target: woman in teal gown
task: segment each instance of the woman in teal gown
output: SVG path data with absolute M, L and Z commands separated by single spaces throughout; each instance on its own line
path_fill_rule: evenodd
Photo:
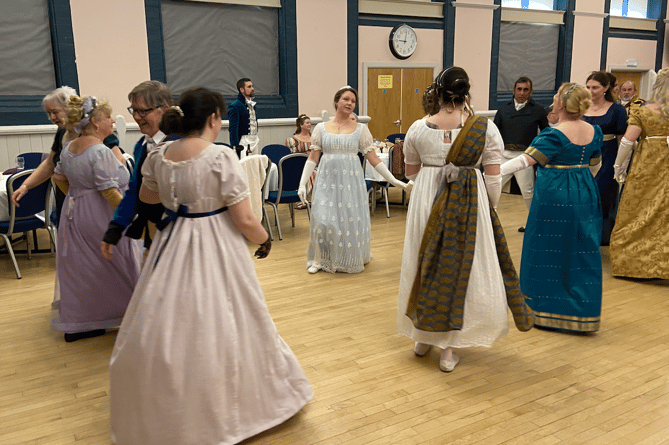
M 561 118 L 556 128 L 547 128 L 538 135 L 523 155 L 502 165 L 502 175 L 539 163 L 534 195 L 524 236 L 520 274 L 521 291 L 528 297 L 528 303 L 535 314 L 535 326 L 583 332 L 593 332 L 599 330 L 602 289 L 602 272 L 600 246 L 602 231 L 602 211 L 599 190 L 590 168 L 599 168 L 601 160 L 602 130 L 597 126 L 593 126 L 579 119 L 591 104 L 590 94 L 583 86 L 569 83 L 562 85 L 555 97 L 553 107 Z

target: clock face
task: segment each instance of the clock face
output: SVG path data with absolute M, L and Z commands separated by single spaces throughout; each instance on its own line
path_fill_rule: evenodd
M 411 56 L 415 52 L 417 45 L 417 37 L 413 28 L 405 24 L 401 24 L 394 27 L 390 34 L 389 41 L 391 51 L 396 58 L 405 59 Z

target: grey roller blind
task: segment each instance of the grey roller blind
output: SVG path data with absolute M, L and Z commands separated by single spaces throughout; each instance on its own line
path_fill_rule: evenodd
M 5 0 L 1 2 L 0 19 L 0 95 L 44 95 L 56 88 L 52 47 L 47 5 L 46 0 Z
M 257 95 L 279 94 L 278 9 L 252 6 L 162 0 L 161 4 L 167 83 L 173 93 L 179 93 L 190 87 L 203 86 L 227 94 L 237 94 L 236 81 L 245 76 L 253 81 Z
M 500 36 L 498 66 L 498 78 L 497 87 L 499 92 L 512 90 L 517 79 L 522 76 L 529 77 L 532 81 L 534 90 L 555 90 L 559 29 L 558 25 L 523 23 L 513 22 L 502 22 L 500 28 Z

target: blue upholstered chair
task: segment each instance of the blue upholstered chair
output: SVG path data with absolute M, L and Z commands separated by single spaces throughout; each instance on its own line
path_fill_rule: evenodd
M 274 164 L 278 166 L 280 161 L 283 157 L 291 154 L 292 153 L 290 149 L 284 145 L 276 144 L 270 144 L 262 148 L 261 154 L 266 155 Z
M 264 203 L 273 206 L 278 234 L 281 241 L 282 235 L 278 215 L 278 204 L 288 204 L 289 206 L 293 228 L 295 226 L 294 209 L 294 204 L 301 202 L 297 192 L 299 185 L 303 169 L 308 157 L 307 153 L 294 153 L 281 158 L 277 165 L 278 169 L 278 190 L 269 191 L 268 196 Z M 310 217 L 310 206 L 307 202 L 307 212 Z
M 49 208 L 51 193 L 51 181 L 46 181 L 28 191 L 21 199 L 19 208 L 11 202 L 11 195 L 35 169 L 30 169 L 16 173 L 9 177 L 6 184 L 9 213 L 9 220 L 0 222 L 0 236 L 4 241 L 14 265 L 18 280 L 22 277 L 11 244 L 11 235 L 19 233 L 26 233 L 41 228 L 47 228 L 52 242 L 52 251 L 56 244 L 55 229 L 49 219 L 39 214 Z M 28 243 L 27 254 L 31 258 L 30 243 Z

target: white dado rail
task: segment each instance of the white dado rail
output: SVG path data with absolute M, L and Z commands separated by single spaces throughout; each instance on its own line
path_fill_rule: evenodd
M 56 125 L 31 125 L 29 126 L 10 126 L 0 127 L 0 172 L 15 166 L 15 160 L 18 154 L 29 152 L 49 152 L 57 129 Z M 284 144 L 285 140 L 295 132 L 295 118 L 279 118 L 277 119 L 261 119 L 258 124 L 258 128 L 261 146 L 274 143 L 279 144 Z M 121 147 L 127 152 L 131 153 L 137 140 L 142 136 L 135 122 L 126 123 L 123 116 L 118 115 L 116 119 L 116 133 L 119 138 Z M 229 143 L 228 121 L 224 120 L 217 142 Z M 310 117 L 313 125 L 331 119 L 327 111 L 322 111 L 319 117 Z M 495 110 L 476 112 L 478 114 L 493 119 Z M 359 116 L 359 122 L 367 123 L 372 119 L 368 116 Z
M 15 166 L 15 160 L 18 154 L 29 152 L 49 152 L 57 129 L 56 125 L 28 125 L 26 126 L 10 126 L 0 127 L 0 172 Z M 287 138 L 295 132 L 295 118 L 280 118 L 278 119 L 262 119 L 257 123 L 261 146 L 273 143 L 283 144 Z M 118 115 L 116 119 L 115 132 L 119 138 L 120 144 L 124 151 L 131 153 L 137 140 L 142 136 L 135 122 L 125 122 L 123 116 Z M 218 142 L 229 143 L 228 121 L 224 119 L 222 129 L 217 140 Z M 327 112 L 323 112 L 321 116 L 311 118 L 312 124 L 315 125 L 324 119 L 329 119 Z M 369 118 L 361 116 L 359 120 L 363 122 L 369 122 Z

